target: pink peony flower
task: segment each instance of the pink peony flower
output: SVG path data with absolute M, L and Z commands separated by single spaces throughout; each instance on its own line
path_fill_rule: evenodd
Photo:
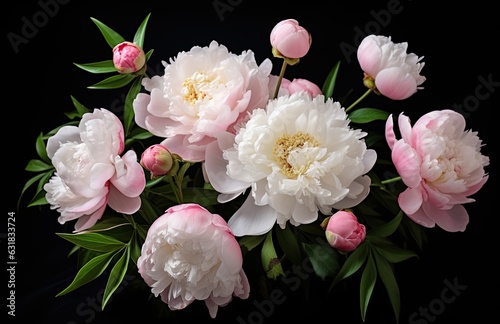
M 294 19 L 287 19 L 281 21 L 275 25 L 270 34 L 270 41 L 273 48 L 275 49 L 284 57 L 292 59 L 298 59 L 304 57 L 309 51 L 311 43 L 311 36 L 307 30 L 303 27 Z
M 328 221 L 325 229 L 325 233 L 327 240 L 332 247 L 343 253 L 351 252 L 357 248 L 360 243 L 364 241 L 366 234 L 366 229 L 364 225 L 359 223 L 356 216 L 352 212 L 348 211 L 340 210 L 328 218 Z
M 151 225 L 137 262 L 138 270 L 145 281 L 151 288 L 152 293 L 156 296 L 160 295 L 163 302 L 167 304 L 171 310 L 182 310 L 196 300 L 204 300 L 212 318 L 216 317 L 219 306 L 225 306 L 231 301 L 233 296 L 243 299 L 248 298 L 250 289 L 248 280 L 242 268 L 243 259 L 240 247 L 224 219 L 216 214 L 212 214 L 204 208 L 196 204 L 184 204 L 170 208 Z
M 44 187 L 46 198 L 52 209 L 56 209 L 60 214 L 58 221 L 62 224 L 68 221 L 78 219 L 75 225 L 75 233 L 92 227 L 101 217 L 107 205 L 118 212 L 132 214 L 138 210 L 141 204 L 140 195 L 145 187 L 145 178 L 143 169 L 137 161 L 137 157 L 135 151 L 127 151 L 124 155 L 120 156 L 124 149 L 124 140 L 123 127 L 117 116 L 105 109 L 95 109 L 93 113 L 88 113 L 82 116 L 79 126 L 64 126 L 53 136 L 47 141 L 47 153 L 56 170 L 55 174 Z
M 113 61 L 114 65 L 118 72 L 122 74 L 126 74 L 136 72 L 143 68 L 146 62 L 146 57 L 144 52 L 142 48 L 135 44 L 131 42 L 123 42 L 113 47 Z
M 407 189 L 399 195 L 398 201 L 401 208 L 412 220 L 425 227 L 433 227 L 437 225 L 448 232 L 464 231 L 469 221 L 468 213 L 462 204 L 469 203 L 474 201 L 470 196 L 477 192 L 489 178 L 484 169 L 489 163 L 489 158 L 481 154 L 481 141 L 475 132 L 465 130 L 465 118 L 460 114 L 451 110 L 441 110 L 428 113 L 419 118 L 412 128 L 409 119 L 401 113 L 398 120 L 402 138 L 397 140 L 394 133 L 392 116 L 386 121 L 386 137 L 388 144 L 392 151 L 392 160 Z
M 228 52 L 227 48 L 214 41 L 207 47 L 194 47 L 188 52 L 180 52 L 176 59 L 165 65 L 165 75 L 143 79 L 143 85 L 150 94 L 140 93 L 133 102 L 136 124 L 157 136 L 166 138 L 161 144 L 168 147 L 169 151 L 188 161 L 199 162 L 205 159 L 206 145 L 215 140 L 215 135 L 222 130 L 235 134 L 237 125 L 245 120 L 253 109 L 265 106 L 269 98 L 268 79 L 272 66 L 270 60 L 266 60 L 258 67 L 252 51 L 247 51 L 239 55 Z
M 157 177 L 162 176 L 168 173 L 171 169 L 174 163 L 173 158 L 171 154 L 166 147 L 160 144 L 156 144 L 149 147 L 142 153 L 140 163 L 146 170 L 150 171 L 152 177 Z
M 423 58 L 411 53 L 407 54 L 407 43 L 393 43 L 390 37 L 370 35 L 363 39 L 358 48 L 357 53 L 357 57 L 360 65 L 365 74 L 365 84 L 370 88 L 374 88 L 383 95 L 394 100 L 402 100 L 407 98 L 416 93 L 418 89 L 422 89 L 421 85 L 425 80 L 426 77 L 419 75 L 425 63 L 420 62 Z
M 281 81 L 280 88 L 277 96 L 290 95 L 296 92 L 304 91 L 313 97 L 322 94 L 321 89 L 314 83 L 306 79 L 298 78 L 294 78 L 291 82 L 289 79 L 283 78 Z M 270 95 L 273 96 L 278 80 L 278 76 L 270 75 L 269 78 L 269 87 Z

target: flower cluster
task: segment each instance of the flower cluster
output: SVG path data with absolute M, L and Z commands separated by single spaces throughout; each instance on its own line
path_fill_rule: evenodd
M 464 116 L 450 109 L 431 111 L 412 123 L 402 110 L 397 117 L 379 108 L 358 108 L 359 103 L 371 94 L 385 97 L 389 100 L 404 100 L 423 90 L 423 58 L 408 52 L 408 43 L 394 43 L 389 36 L 373 35 L 366 36 L 358 47 L 357 58 L 364 75 L 359 78 L 367 89 L 365 94 L 348 106 L 333 94 L 340 64 L 334 65 L 321 87 L 306 78 L 286 79 L 285 70 L 306 58 L 314 37 L 294 19 L 280 20 L 270 32 L 271 57 L 257 63 L 253 50 L 236 54 L 215 40 L 206 46 L 194 46 L 163 63 L 163 74 L 148 76 L 146 67 L 152 52 L 142 50 L 148 15 L 130 42 L 98 20 L 93 19 L 112 48 L 112 59 L 77 66 L 91 73 L 117 73 L 93 86 L 98 89 L 129 87 L 123 116 L 118 116 L 105 108 L 88 109 L 74 98 L 76 119 L 38 138 L 40 159 L 30 161 L 27 169 L 39 173 L 25 185 L 40 184 L 29 206 L 47 205 L 59 214 L 58 223 L 74 222 L 74 232 L 57 234 L 73 244 L 84 260 L 74 280 L 61 294 L 66 294 L 95 279 L 107 269 L 111 271 L 103 297 L 104 308 L 126 274 L 135 275 L 154 297 L 158 297 L 173 311 L 185 309 L 194 302 L 204 301 L 212 318 L 234 298 L 245 299 L 258 290 L 251 287 L 245 259 L 256 255 L 262 262 L 257 271 L 271 282 L 286 275 L 286 269 L 308 259 L 318 277 L 325 281 L 329 290 L 357 271 L 363 271 L 360 294 L 368 301 L 378 273 L 383 279 L 397 320 L 399 313 L 398 286 L 393 284 L 393 264 L 418 255 L 410 246 L 421 247 L 425 229 L 437 226 L 447 232 L 465 231 L 470 218 L 464 204 L 474 202 L 472 195 L 479 191 L 488 179 L 489 158 L 481 153 L 482 141 L 476 132 L 467 130 Z M 362 129 L 359 125 L 379 122 L 386 124 L 382 134 Z M 395 178 L 383 179 L 377 171 L 393 168 Z M 282 63 L 280 75 L 272 75 L 273 59 Z M 365 319 L 368 302 L 361 304 L 361 317 Z

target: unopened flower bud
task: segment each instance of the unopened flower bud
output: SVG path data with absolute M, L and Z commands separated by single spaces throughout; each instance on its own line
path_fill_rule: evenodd
M 144 52 L 142 48 L 135 44 L 131 42 L 123 42 L 113 47 L 113 62 L 115 67 L 120 74 L 124 74 L 133 73 L 138 71 L 142 69 L 145 65 L 146 61 L 146 57 Z
M 141 156 L 140 164 L 151 173 L 151 178 L 163 176 L 167 174 L 172 168 L 174 161 L 172 155 L 165 146 L 160 144 L 156 144 L 151 146 L 144 151 Z
M 353 251 L 364 241 L 366 234 L 366 229 L 364 225 L 359 223 L 356 217 L 352 212 L 341 210 L 330 216 L 327 222 L 325 232 L 326 238 L 329 244 L 340 252 L 345 253 Z
M 312 38 L 308 31 L 304 28 L 294 19 L 287 19 L 278 23 L 272 30 L 270 36 L 270 41 L 273 48 L 273 56 L 280 57 L 291 59 L 299 59 L 306 55 L 310 48 Z

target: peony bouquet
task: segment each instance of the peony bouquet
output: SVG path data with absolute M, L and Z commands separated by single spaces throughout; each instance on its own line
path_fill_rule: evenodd
M 58 214 L 59 224 L 72 224 L 73 231 L 56 233 L 75 246 L 68 254 L 78 256 L 78 270 L 73 280 L 59 295 L 68 294 L 98 278 L 107 278 L 102 301 L 103 309 L 125 278 L 131 277 L 168 311 L 187 311 L 192 303 L 205 303 L 208 318 L 213 318 L 235 299 L 246 299 L 254 293 L 271 300 L 278 298 L 273 286 L 298 284 L 290 276 L 292 268 L 307 267 L 328 294 L 345 289 L 340 283 L 356 276 L 361 320 L 365 319 L 376 281 L 383 285 L 397 322 L 401 306 L 394 265 L 418 256 L 425 243 L 426 229 L 437 227 L 448 232 L 465 232 L 470 218 L 465 207 L 488 179 L 489 158 L 480 152 L 483 144 L 476 131 L 468 130 L 463 114 L 450 109 L 434 110 L 413 121 L 402 110 L 394 115 L 386 110 L 362 105 L 369 96 L 379 96 L 388 101 L 402 101 L 424 90 L 424 58 L 408 51 L 408 43 L 394 43 L 389 36 L 368 34 L 357 47 L 357 60 L 364 74 L 359 78 L 366 91 L 359 99 L 335 91 L 340 76 L 340 61 L 328 67 L 330 73 L 321 85 L 304 78 L 287 78 L 286 72 L 306 58 L 315 38 L 295 18 L 279 21 L 269 33 L 269 57 L 259 62 L 251 49 L 238 53 L 216 41 L 181 51 L 174 57 L 164 61 L 162 74 L 149 75 L 147 67 L 154 50 L 143 49 L 150 14 L 141 23 L 133 38 L 127 39 L 101 21 L 91 18 L 112 50 L 104 60 L 91 63 L 75 63 L 77 67 L 94 74 L 113 74 L 89 87 L 95 89 L 128 89 L 123 114 L 118 115 L 106 108 L 90 109 L 73 97 L 75 110 L 67 114 L 68 122 L 36 138 L 38 157 L 29 161 L 26 170 L 36 173 L 23 188 L 35 191 L 29 206 L 48 206 Z M 281 68 L 279 75 L 271 74 L 274 63 Z

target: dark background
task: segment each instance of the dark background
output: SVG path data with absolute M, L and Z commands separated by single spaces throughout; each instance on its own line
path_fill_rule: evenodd
M 111 59 L 110 49 L 90 17 L 100 20 L 129 40 L 148 13 L 152 12 L 146 33 L 145 50 L 155 49 L 149 64 L 149 74 L 162 74 L 160 61 L 173 57 L 180 51 L 187 51 L 194 45 L 206 46 L 214 39 L 236 53 L 252 49 L 258 62 L 270 57 L 274 65 L 273 74 L 278 74 L 282 62 L 271 57 L 269 34 L 274 25 L 282 19 L 294 18 L 312 34 L 312 48 L 298 65 L 288 68 L 286 78 L 304 77 L 320 85 L 333 65 L 342 60 L 337 90 L 340 95 L 353 88 L 357 96 L 363 92 L 362 73 L 356 60 L 355 50 L 361 38 L 368 33 L 391 36 L 394 42 L 409 42 L 409 51 L 424 57 L 425 89 L 404 101 L 394 102 L 382 97 L 370 96 L 370 106 L 388 109 L 396 114 L 403 111 L 415 121 L 423 113 L 437 109 L 462 107 L 468 128 L 477 131 L 485 144 L 482 150 L 491 160 L 489 181 L 475 197 L 477 202 L 466 206 L 470 215 L 470 224 L 464 233 L 448 233 L 436 228 L 428 231 L 429 240 L 418 260 L 410 260 L 398 265 L 397 271 L 402 303 L 400 323 L 456 323 L 483 322 L 495 317 L 499 307 L 497 265 L 498 209 L 493 204 L 498 193 L 492 189 L 498 177 L 492 166 L 497 163 L 492 129 L 500 85 L 497 43 L 499 27 L 497 12 L 492 2 L 478 1 L 463 6 L 427 4 L 423 1 L 382 1 L 363 4 L 345 1 L 292 3 L 288 1 L 265 1 L 235 0 L 167 2 L 145 0 L 130 4 L 119 1 L 42 0 L 11 3 L 3 11 L 3 100 L 4 192 L 4 213 L 16 211 L 16 317 L 6 316 L 9 323 L 29 319 L 42 323 L 119 323 L 136 318 L 143 322 L 154 323 L 154 311 L 144 294 L 128 285 L 117 294 L 104 312 L 92 306 L 100 297 L 106 282 L 99 280 L 63 297 L 54 297 L 70 283 L 77 271 L 74 258 L 66 258 L 71 246 L 54 233 L 71 231 L 73 227 L 57 224 L 57 214 L 46 208 L 26 208 L 30 192 L 17 205 L 23 185 L 32 176 L 23 170 L 29 160 L 36 157 L 35 140 L 39 133 L 51 130 L 67 120 L 63 113 L 73 110 L 70 94 L 88 107 L 107 108 L 119 114 L 123 107 L 124 91 L 90 90 L 85 87 L 100 80 L 102 76 L 88 73 L 72 65 Z M 238 316 L 248 323 L 274 322 L 291 318 L 298 322 L 314 321 L 321 318 L 332 323 L 361 323 L 357 283 L 352 281 L 348 289 L 336 289 L 330 295 L 314 294 L 309 302 L 304 302 L 301 290 L 284 292 L 287 300 L 259 317 L 255 312 L 262 300 L 252 294 L 245 302 L 238 299 L 220 309 L 216 320 L 211 320 L 203 303 L 196 303 L 162 321 L 173 323 L 189 320 L 204 322 L 238 323 Z M 379 280 L 368 310 L 366 323 L 395 323 L 384 289 Z M 456 283 L 462 288 L 452 301 L 444 303 L 442 298 L 451 297 L 446 282 Z M 410 317 L 421 308 L 435 308 L 435 317 Z M 4 302 L 9 296 L 7 272 L 1 289 Z M 4 261 L 7 257 L 5 228 L 1 238 Z M 488 91 L 481 83 L 481 78 L 492 81 Z M 14 45 L 10 40 L 14 38 L 22 41 Z M 7 226 L 7 214 L 2 226 Z M 2 316 L 9 310 L 4 306 Z

